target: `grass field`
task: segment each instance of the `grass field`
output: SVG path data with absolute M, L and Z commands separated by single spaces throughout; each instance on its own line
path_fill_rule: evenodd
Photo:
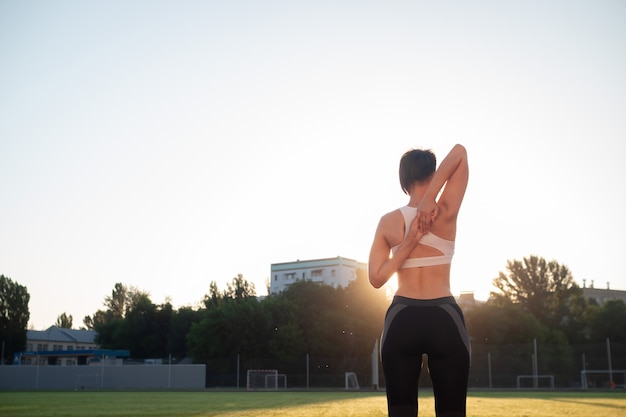
M 0 393 L 0 416 L 23 417 L 61 416 L 66 417 L 145 417 L 149 416 L 186 417 L 360 417 L 386 417 L 386 401 L 384 392 L 300 392 L 296 391 L 270 392 L 221 392 L 217 391 L 187 392 L 155 391 L 145 392 L 123 391 L 37 392 L 19 392 L 5 391 Z M 493 417 L 553 417 L 626 416 L 626 392 L 532 392 L 528 391 L 498 392 L 470 392 L 468 399 L 468 416 Z M 434 417 L 434 410 L 432 393 L 424 392 L 420 394 L 420 417 Z

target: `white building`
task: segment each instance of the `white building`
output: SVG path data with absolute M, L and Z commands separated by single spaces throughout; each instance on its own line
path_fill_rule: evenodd
M 626 291 L 622 290 L 614 290 L 608 288 L 608 283 L 606 289 L 598 288 L 593 288 L 593 281 L 591 287 L 586 287 L 586 286 L 582 288 L 583 297 L 588 300 L 591 299 L 595 299 L 598 304 L 601 305 L 610 300 L 621 300 L 626 303 Z
M 46 364 L 63 365 L 74 365 L 84 363 L 85 359 L 79 354 L 99 348 L 95 342 L 96 332 L 91 330 L 80 330 L 63 328 L 56 326 L 52 326 L 43 331 L 33 330 L 27 330 L 27 348 L 26 352 L 21 353 L 22 361 L 26 364 L 35 364 L 37 359 Z
M 62 365 L 66 366 L 94 364 L 104 360 L 109 363 L 121 363 L 118 358 L 129 357 L 129 350 L 120 350 L 100 349 L 95 341 L 97 333 L 92 330 L 82 330 L 62 328 L 57 326 L 52 326 L 43 331 L 33 330 L 27 330 L 27 351 L 14 353 L 14 365 Z
M 330 258 L 311 260 L 298 260 L 294 262 L 277 263 L 271 264 L 270 287 L 270 295 L 275 295 L 280 293 L 287 289 L 290 285 L 296 282 L 306 280 L 333 286 L 334 287 L 345 287 L 353 280 L 357 277 L 357 271 L 360 269 L 367 272 L 367 264 L 343 257 Z

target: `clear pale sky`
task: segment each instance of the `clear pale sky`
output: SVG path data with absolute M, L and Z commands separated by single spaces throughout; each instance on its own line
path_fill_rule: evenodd
M 170 299 L 175 307 L 197 304 L 215 280 L 221 290 L 240 273 L 264 295 L 271 263 L 342 256 L 365 262 L 379 216 L 408 202 L 398 183 L 398 160 L 410 148 L 432 148 L 441 160 L 456 142 L 465 144 L 470 158 L 470 182 L 461 214 L 452 276 L 453 294 L 474 290 L 478 299 L 487 299 L 494 279 L 510 260 L 537 255 L 569 267 L 577 283 L 626 290 L 626 163 L 626 3 L 622 1 L 229 1 L 3 1 L 0 5 L 0 273 L 28 288 L 32 329 L 47 329 L 62 312 L 73 315 L 75 327 L 99 309 L 117 282 L 147 291 L 155 304 Z

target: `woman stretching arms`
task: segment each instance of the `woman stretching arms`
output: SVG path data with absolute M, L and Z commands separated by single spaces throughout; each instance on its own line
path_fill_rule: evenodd
M 466 149 L 461 145 L 455 145 L 436 170 L 436 156 L 429 150 L 412 150 L 405 153 L 400 160 L 400 183 L 403 191 L 410 196 L 408 205 L 383 215 L 378 225 L 370 253 L 368 269 L 370 282 L 376 289 L 382 286 L 397 272 L 398 288 L 386 314 L 381 345 L 381 353 L 387 393 L 388 411 L 390 417 L 418 416 L 417 392 L 423 353 L 428 356 L 428 367 L 434 391 L 436 415 L 440 417 L 465 417 L 467 387 L 470 359 L 470 344 L 462 313 L 450 291 L 450 271 L 457 228 L 457 219 L 468 181 L 468 165 Z

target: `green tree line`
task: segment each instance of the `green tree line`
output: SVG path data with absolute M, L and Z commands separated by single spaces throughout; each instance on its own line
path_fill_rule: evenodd
M 269 296 L 259 302 L 254 286 L 241 275 L 234 277 L 225 290 L 220 290 L 215 282 L 211 282 L 199 308 L 183 307 L 175 309 L 168 300 L 161 304 L 153 304 L 147 292 L 118 283 L 104 300 L 104 308 L 84 318 L 83 325 L 98 332 L 97 342 L 104 348 L 129 350 L 133 358 L 192 358 L 197 363 L 209 363 L 217 359 L 239 355 L 256 358 L 272 358 L 288 362 L 308 354 L 323 357 L 350 359 L 371 354 L 374 343 L 381 335 L 384 316 L 389 300 L 384 291 L 373 289 L 369 284 L 365 271 L 359 271 L 355 280 L 345 288 L 317 284 L 309 281 L 296 282 L 281 294 Z M 601 305 L 593 300 L 585 300 L 567 266 L 535 256 L 508 262 L 505 269 L 493 282 L 495 289 L 486 302 L 463 307 L 473 346 L 522 346 L 519 356 L 508 354 L 507 363 L 513 368 L 517 362 L 528 362 L 526 355 L 529 346 L 535 339 L 542 345 L 543 366 L 553 371 L 572 368 L 580 353 L 575 346 L 588 345 L 603 345 L 608 337 L 616 345 L 626 346 L 626 305 L 621 301 L 609 301 Z M 24 349 L 26 327 L 28 320 L 28 294 L 25 288 L 2 276 L 0 299 L 0 329 L 3 340 L 10 340 L 5 351 L 5 358 L 10 359 L 13 352 Z M 626 352 L 615 351 L 615 367 L 626 367 Z M 72 317 L 64 313 L 57 320 L 57 325 L 71 327 Z M 9 337 L 19 329 L 20 337 Z M 478 373 L 481 366 L 473 365 Z
M 500 272 L 493 282 L 496 290 L 491 292 L 488 301 L 465 311 L 466 320 L 474 351 L 472 372 L 486 377 L 487 361 L 474 361 L 480 352 L 499 356 L 498 371 L 509 379 L 504 385 L 513 386 L 520 369 L 531 370 L 529 358 L 536 353 L 533 345 L 539 344 L 538 374 L 554 374 L 557 386 L 570 386 L 580 381 L 580 372 L 582 368 L 608 369 L 606 344 L 610 341 L 614 348 L 612 355 L 613 369 L 626 369 L 626 306 L 622 300 L 609 300 L 600 305 L 596 299 L 584 299 L 582 290 L 575 282 L 569 269 L 555 261 L 549 261 L 537 256 L 530 256 L 521 260 L 507 261 L 506 272 Z M 590 361 L 595 357 L 603 360 Z
M 211 283 L 200 308 L 184 307 L 176 310 L 168 303 L 157 305 L 151 302 L 147 294 L 119 283 L 105 299 L 105 309 L 85 318 L 84 323 L 98 333 L 97 342 L 104 348 L 130 350 L 132 356 L 139 358 L 164 358 L 170 355 L 178 359 L 193 357 L 196 362 L 206 363 L 216 358 L 230 357 L 235 354 L 251 357 L 270 357 L 286 361 L 309 354 L 330 357 L 353 357 L 371 353 L 374 342 L 380 335 L 387 302 L 386 293 L 372 290 L 364 273 L 359 273 L 357 278 L 345 288 L 317 284 L 310 281 L 296 282 L 281 294 L 258 300 L 254 286 L 238 274 L 221 293 L 215 282 Z

